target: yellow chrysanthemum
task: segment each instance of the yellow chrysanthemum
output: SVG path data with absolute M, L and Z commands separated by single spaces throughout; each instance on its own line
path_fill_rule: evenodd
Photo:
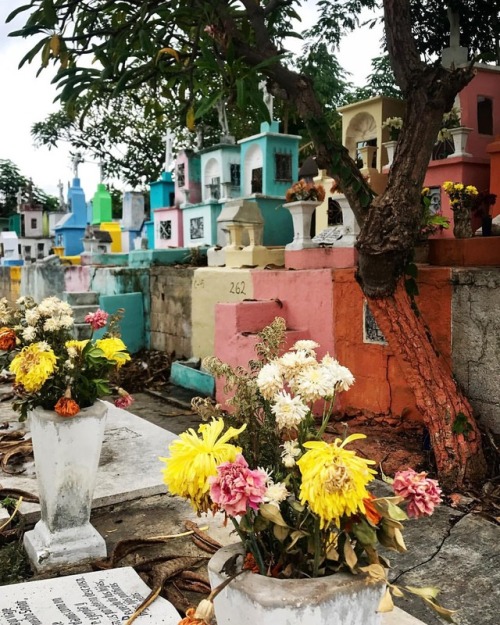
M 34 343 L 25 347 L 21 351 L 12 361 L 9 368 L 15 375 L 15 383 L 23 385 L 27 392 L 34 392 L 38 391 L 53 373 L 56 367 L 57 358 L 51 348 L 47 349 L 45 343 Z
M 130 355 L 126 351 L 126 346 L 122 340 L 116 337 L 112 337 L 108 338 L 102 339 L 96 341 L 96 347 L 102 350 L 106 358 L 116 362 L 118 367 L 122 366 L 123 364 L 131 359 Z
M 81 353 L 89 341 L 87 339 L 83 340 L 69 340 L 65 342 L 65 346 L 69 354 L 74 353 Z
M 345 445 L 354 440 L 366 437 L 362 434 L 353 434 L 343 441 L 337 439 L 332 443 L 321 441 L 311 441 L 304 444 L 305 448 L 309 449 L 297 462 L 302 475 L 302 481 L 300 493 L 300 500 L 302 504 L 306 504 L 320 519 L 322 528 L 332 523 L 340 527 L 340 517 L 345 516 L 351 516 L 359 511 L 364 512 L 363 499 L 369 496 L 366 486 L 373 478 L 375 471 L 367 466 L 376 462 L 358 457 L 354 451 L 344 449 Z
M 207 511 L 210 507 L 208 478 L 217 474 L 216 467 L 224 462 L 233 462 L 237 454 L 241 453 L 241 448 L 227 442 L 241 433 L 246 428 L 246 424 L 238 429 L 231 427 L 223 434 L 224 424 L 223 418 L 215 419 L 210 423 L 199 425 L 198 434 L 191 428 L 185 432 L 169 446 L 170 458 L 160 458 L 167 466 L 162 470 L 163 479 L 171 494 L 187 498 L 197 512 Z

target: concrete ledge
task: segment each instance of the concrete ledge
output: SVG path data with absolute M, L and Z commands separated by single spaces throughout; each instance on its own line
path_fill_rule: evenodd
M 320 247 L 294 251 L 290 250 L 285 251 L 285 265 L 286 269 L 308 269 L 331 268 L 346 268 L 356 266 L 358 255 L 357 251 L 351 247 L 342 247 L 320 248 Z
M 210 396 L 214 396 L 215 386 L 215 380 L 212 375 L 203 371 L 184 365 L 179 361 L 172 363 L 170 382 L 179 386 L 196 391 L 203 395 Z
M 491 237 L 474 237 L 467 239 L 429 239 L 429 263 L 434 265 L 445 266 L 464 266 L 468 267 L 479 266 L 500 266 L 500 237 L 493 236 Z
M 185 262 L 191 253 L 193 248 L 172 248 L 174 249 L 156 250 L 134 250 L 129 253 L 129 267 L 133 268 L 140 267 L 149 267 L 152 265 L 171 265 Z M 198 251 L 201 256 L 206 256 L 208 248 L 198 248 Z

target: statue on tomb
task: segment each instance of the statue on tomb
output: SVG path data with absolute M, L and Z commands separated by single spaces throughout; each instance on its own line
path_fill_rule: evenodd
M 171 171 L 173 164 L 173 142 L 174 134 L 168 128 L 165 138 L 165 156 L 164 171 L 167 172 Z
M 63 189 L 64 191 L 64 186 L 61 180 L 59 180 L 57 187 L 58 187 L 59 193 L 59 205 L 60 209 L 65 210 L 66 208 L 66 203 L 64 198 Z
M 76 152 L 72 159 L 73 171 L 73 176 L 74 178 L 78 178 L 78 168 L 79 164 L 84 163 L 84 160 L 82 155 L 80 152 Z
M 199 152 L 203 147 L 204 135 L 204 125 L 200 123 L 196 127 L 196 148 Z
M 23 198 L 24 188 L 22 187 L 18 187 L 18 191 L 16 195 L 16 198 L 17 212 L 20 212 L 23 204 Z
M 274 97 L 268 92 L 267 87 L 267 80 L 262 80 L 257 87 L 262 91 L 264 103 L 268 110 L 269 111 L 270 119 L 273 120 L 273 105 Z
M 223 136 L 229 136 L 230 132 L 229 130 L 229 126 L 227 118 L 226 106 L 224 100 L 220 100 L 216 103 L 216 107 L 218 115 L 218 119 L 222 132 Z
M 27 185 L 28 199 L 28 204 L 29 206 L 33 206 L 33 202 L 34 198 L 33 190 L 34 186 L 32 178 L 30 178 Z
M 101 159 L 99 162 L 99 180 L 100 184 L 103 184 L 104 183 L 105 175 L 104 165 L 104 161 Z

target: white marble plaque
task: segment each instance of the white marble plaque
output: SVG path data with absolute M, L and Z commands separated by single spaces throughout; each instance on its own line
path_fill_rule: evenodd
M 4 586 L 0 598 L 0 625 L 123 625 L 151 591 L 131 567 L 126 567 L 104 571 Z M 177 625 L 181 618 L 174 605 L 159 596 L 134 622 L 138 625 L 152 624 L 157 625 Z

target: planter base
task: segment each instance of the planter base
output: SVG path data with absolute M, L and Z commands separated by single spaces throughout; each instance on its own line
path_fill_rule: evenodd
M 34 529 L 25 534 L 23 544 L 32 565 L 37 572 L 68 565 L 87 562 L 101 558 L 106 557 L 107 553 L 104 539 L 90 523 L 81 526 L 54 532 L 50 532 L 45 522 L 41 520 L 36 524 Z

